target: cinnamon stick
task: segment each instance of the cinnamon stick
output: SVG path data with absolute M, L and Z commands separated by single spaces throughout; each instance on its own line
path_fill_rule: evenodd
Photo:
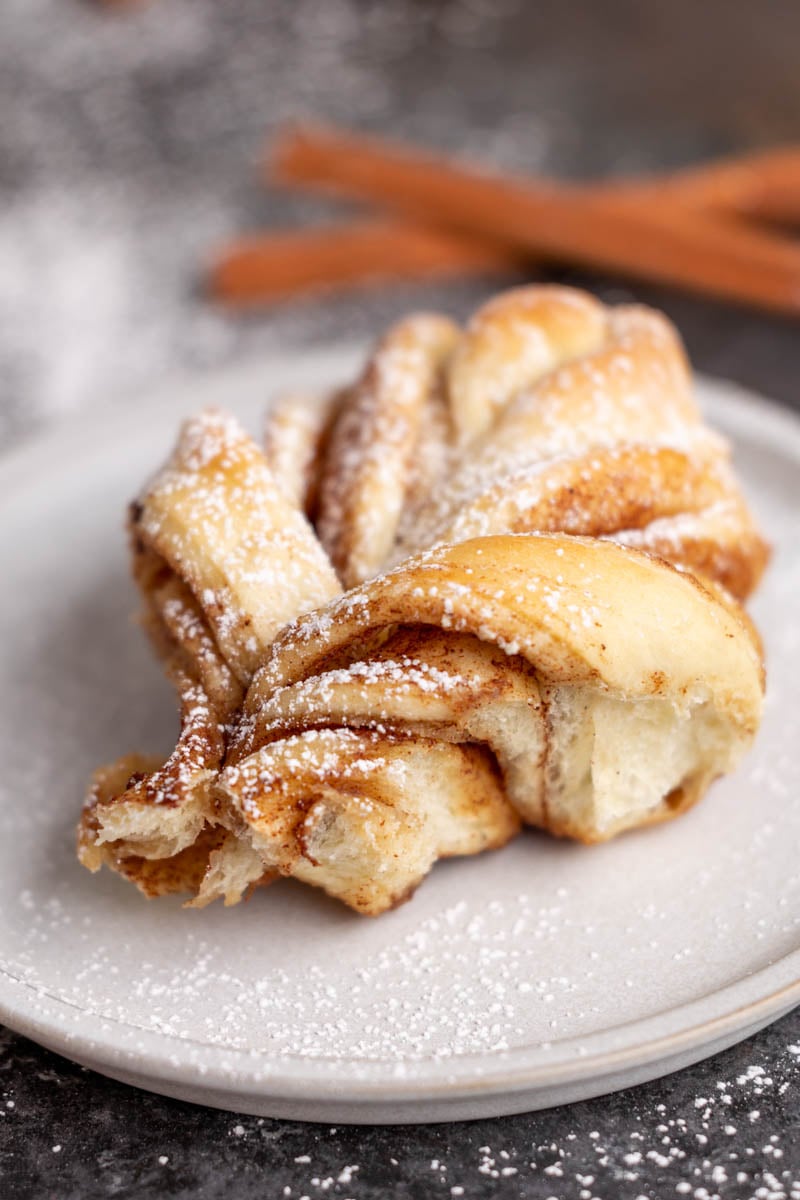
M 721 221 L 699 211 L 653 203 L 635 204 L 612 194 L 582 194 L 578 188 L 498 178 L 374 139 L 317 128 L 297 129 L 279 142 L 274 165 L 275 175 L 284 182 L 309 184 L 375 203 L 412 219 L 504 246 L 507 250 L 689 289 L 703 294 L 795 315 L 800 311 L 800 249 L 787 240 L 737 222 Z
M 748 217 L 783 225 L 800 225 L 800 150 L 794 146 L 749 153 L 644 179 L 624 179 L 589 185 L 591 193 L 625 204 L 659 204 L 668 210 L 674 207 L 691 208 L 733 217 Z
M 391 280 L 439 278 L 473 272 L 512 270 L 520 264 L 520 254 L 502 247 L 414 224 L 376 220 L 330 226 L 312 230 L 280 231 L 244 237 L 225 249 L 208 274 L 209 293 L 225 304 L 238 307 L 263 304 L 337 288 L 369 285 Z
M 453 236 L 444 230 L 389 220 L 343 224 L 319 230 L 257 234 L 226 247 L 207 279 L 210 292 L 217 300 L 234 307 L 263 305 L 308 294 L 367 286 L 395 280 L 444 278 L 469 273 L 513 269 L 522 265 L 522 257 L 493 242 Z M 792 147 L 744 155 L 651 178 L 615 181 L 581 186 L 580 194 L 612 200 L 618 210 L 647 208 L 669 214 L 681 209 L 701 209 L 729 222 L 754 218 L 786 224 L 800 221 L 800 151 Z

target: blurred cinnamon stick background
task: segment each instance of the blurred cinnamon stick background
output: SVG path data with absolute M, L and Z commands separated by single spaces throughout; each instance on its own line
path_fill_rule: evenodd
M 272 235 L 244 250 L 234 249 L 227 264 L 239 267 L 234 276 L 217 273 L 215 290 L 221 299 L 236 300 L 236 281 L 243 303 L 260 294 L 257 286 L 248 291 L 240 284 L 261 274 L 260 296 L 266 302 L 287 292 L 289 259 L 294 262 L 297 295 L 325 280 L 332 287 L 382 278 L 470 273 L 516 257 L 519 268 L 539 272 L 542 262 L 610 270 L 626 278 L 656 283 L 764 311 L 800 318 L 800 246 L 795 240 L 767 230 L 762 222 L 776 214 L 796 224 L 800 215 L 800 151 L 788 150 L 767 155 L 751 154 L 687 171 L 614 184 L 565 185 L 549 178 L 504 176 L 384 139 L 310 125 L 279 134 L 266 169 L 267 182 L 311 188 L 372 204 L 403 219 L 393 229 L 384 225 L 380 239 L 357 239 L 348 260 L 344 248 L 358 228 L 339 227 L 338 235 L 348 270 L 322 256 L 313 229 L 303 238 Z M 304 279 L 298 267 L 318 263 L 317 278 Z M 414 232 L 423 243 L 424 255 L 414 255 Z M 478 250 L 477 261 L 464 253 L 471 244 Z
M 252 262 L 263 262 L 263 238 L 308 232 L 317 240 L 311 267 L 349 273 L 392 218 L 372 206 L 327 198 L 318 190 L 267 186 L 261 173 L 265 153 L 292 123 L 320 121 L 512 178 L 542 178 L 615 190 L 615 180 L 661 175 L 727 156 L 800 144 L 800 87 L 795 54 L 800 41 L 800 7 L 780 0 L 759 15 L 747 0 L 643 6 L 628 0 L 531 5 L 512 0 L 274 2 L 255 0 L 161 0 L 97 3 L 87 0 L 8 0 L 0 14 L 0 434 L 6 445 L 50 419 L 93 403 L 123 403 L 171 372 L 205 370 L 278 347 L 367 336 L 410 306 L 434 306 L 464 313 L 492 288 L 534 277 L 567 278 L 611 296 L 634 296 L 666 308 L 680 325 L 699 366 L 793 399 L 796 325 L 597 266 L 556 265 L 505 246 L 499 254 L 446 233 L 448 261 L 465 254 L 470 272 L 442 267 L 442 231 L 405 232 L 390 283 L 299 300 L 294 282 L 283 301 L 259 312 L 211 303 L 207 273 L 223 250 L 237 252 L 215 279 L 219 289 L 253 288 Z M 796 190 L 773 192 L 771 218 L 796 214 Z M 329 231 L 345 226 L 351 242 L 337 245 Z M 281 292 L 271 264 L 269 287 Z

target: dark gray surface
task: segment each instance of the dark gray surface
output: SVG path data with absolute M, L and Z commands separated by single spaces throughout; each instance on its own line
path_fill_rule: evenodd
M 210 310 L 197 289 L 200 268 L 213 247 L 232 232 L 271 223 L 299 223 L 334 211 L 317 201 L 264 192 L 254 171 L 266 133 L 280 121 L 306 113 L 405 135 L 516 169 L 545 169 L 575 177 L 651 168 L 800 137 L 800 6 L 794 2 L 591 0 L 572 4 L 477 0 L 467 3 L 359 3 L 355 0 L 159 0 L 110 13 L 78 0 L 4 0 L 0 19 L 0 441 L 5 446 L 85 405 L 125 403 L 172 371 L 203 371 L 271 348 L 370 334 L 407 307 L 436 304 L 461 315 L 497 284 L 482 280 L 425 289 L 406 286 L 330 302 L 300 303 L 262 317 L 235 320 Z M 800 1012 L 747 1043 L 691 1070 L 616 1096 L 546 1113 L 463 1125 L 386 1130 L 338 1129 L 235 1117 L 145 1095 L 82 1071 L 10 1034 L 4 1035 L 0 1065 L 0 1194 L 4 1197 L 354 1197 L 476 1197 L 718 1197 L 800 1198 Z M 665 308 L 680 325 L 696 364 L 798 406 L 798 326 L 639 287 L 635 296 Z M 569 275 L 611 296 L 631 294 L 616 282 Z
M 385 1128 L 332 1127 L 237 1116 L 151 1096 L 81 1070 L 10 1034 L 0 1062 L 4 1096 L 14 1104 L 2 1118 L 2 1196 L 28 1200 L 117 1196 L 260 1200 L 333 1197 L 356 1200 L 504 1197 L 531 1200 L 659 1200 L 684 1194 L 696 1200 L 715 1196 L 775 1200 L 800 1197 L 800 1117 L 797 1100 L 800 1056 L 800 1010 L 755 1038 L 698 1067 L 610 1097 L 540 1113 L 458 1124 Z

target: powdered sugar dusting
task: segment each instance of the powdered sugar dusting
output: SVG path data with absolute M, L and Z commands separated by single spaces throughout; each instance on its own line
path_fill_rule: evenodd
M 144 490 L 138 505 L 136 531 L 192 588 L 232 670 L 245 683 L 282 625 L 289 619 L 335 595 L 339 590 L 332 569 L 302 514 L 283 497 L 260 452 L 229 413 L 208 410 L 184 424 L 174 455 Z
M 375 922 L 360 920 L 309 889 L 279 882 L 235 911 L 186 912 L 169 900 L 159 903 L 159 917 L 124 883 L 108 875 L 92 879 L 74 865 L 71 842 L 73 807 L 64 798 L 79 793 L 87 771 L 113 747 L 162 743 L 170 709 L 158 699 L 158 676 L 120 615 L 129 608 L 116 526 L 99 518 L 110 484 L 76 473 L 62 520 L 84 530 L 93 551 L 91 577 L 77 571 L 73 544 L 53 536 L 53 516 L 30 496 L 25 559 L 15 589 L 5 595 L 9 682 L 16 700 L 0 733 L 4 765 L 0 818 L 3 985 L 31 1020 L 66 1028 L 66 1045 L 93 1043 L 99 1056 L 111 1045 L 129 1066 L 140 1061 L 160 1029 L 168 1030 L 154 1051 L 164 1070 L 194 1071 L 194 1078 L 258 1079 L 264 1091 L 290 1064 L 338 1081 L 381 1077 L 386 1088 L 421 1078 L 430 1061 L 443 1088 L 462 1071 L 478 1078 L 498 1062 L 504 1070 L 524 1062 L 594 1064 L 595 1038 L 608 1050 L 627 1036 L 626 1027 L 732 986 L 758 992 L 760 972 L 780 972 L 800 945 L 797 794 L 796 597 L 800 588 L 795 506 L 787 502 L 786 473 L 778 452 L 765 447 L 748 428 L 739 445 L 742 467 L 779 550 L 754 608 L 766 635 L 772 683 L 758 749 L 738 777 L 715 786 L 703 806 L 674 825 L 591 850 L 527 835 L 501 854 L 439 866 L 413 902 Z M 328 986 L 335 990 L 346 1027 L 335 1031 L 335 1061 L 320 1058 L 311 1005 L 291 1011 L 308 990 L 322 1003 Z M 530 1160 L 571 1170 L 567 1143 L 549 1157 L 499 1143 L 485 1156 L 523 1171 Z M 410 1001 L 408 1021 L 392 1026 L 382 1048 L 377 1030 L 392 996 Z M 724 1117 L 724 1125 L 764 1120 L 769 1092 Z M 386 1004 L 367 1009 L 365 990 L 350 999 L 361 969 Z M 147 461 L 150 438 L 133 432 L 124 454 Z M 497 1024 L 510 1049 L 484 1052 L 489 1036 L 482 1025 Z M 458 996 L 449 1020 L 429 1012 L 431 984 L 440 1004 Z M 347 1048 L 365 1042 L 374 1059 L 350 1059 Z M 99 564 L 119 563 L 111 584 Z M 62 583 L 58 595 L 47 584 L 55 570 Z M 110 703 L 109 667 L 118 664 Z M 275 1025 L 262 1035 L 264 1013 Z

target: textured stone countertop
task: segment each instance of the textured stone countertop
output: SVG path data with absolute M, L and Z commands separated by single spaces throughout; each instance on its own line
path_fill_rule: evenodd
M 331 216 L 332 205 L 263 190 L 255 168 L 269 131 L 288 118 L 307 114 L 399 134 L 517 170 L 546 170 L 574 178 L 677 165 L 715 154 L 800 139 L 800 6 L 790 0 L 644 3 L 633 0 L 527 3 L 522 0 L 372 0 L 158 0 L 101 5 L 77 0 L 3 0 L 0 25 L 0 445 L 6 447 L 86 406 L 126 404 L 171 373 L 206 372 L 279 346 L 302 346 L 375 333 L 393 316 L 422 304 L 463 314 L 497 282 L 482 280 L 422 288 L 411 286 L 291 306 L 242 320 L 212 310 L 196 285 L 211 250 L 234 232 Z M 84 1071 L 8 1032 L 0 1033 L 0 1194 L 5 1198 L 210 1197 L 512 1197 L 623 1200 L 672 1197 L 800 1198 L 800 1011 L 707 1063 L 631 1091 L 549 1112 L 465 1124 L 385 1129 L 334 1128 L 235 1116 L 143 1094 Z M 800 408 L 798 329 L 791 324 L 638 286 L 635 297 L 664 307 L 680 326 L 696 365 Z M 634 294 L 626 285 L 572 274 L 567 277 L 615 298 Z

